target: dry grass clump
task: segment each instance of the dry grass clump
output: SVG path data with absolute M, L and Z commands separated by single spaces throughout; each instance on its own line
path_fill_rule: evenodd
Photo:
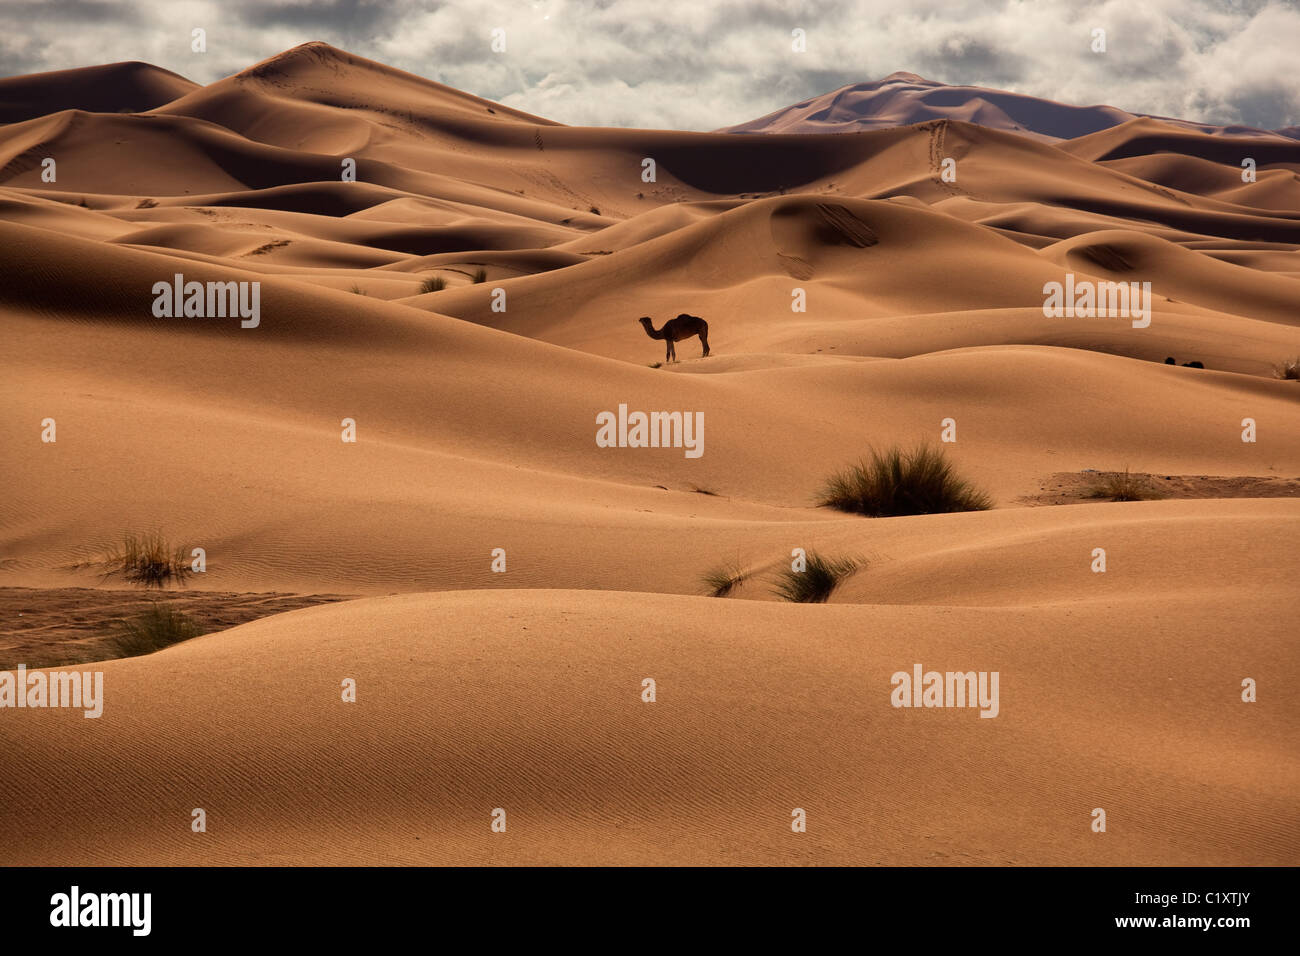
M 145 534 L 124 534 L 120 549 L 111 553 L 107 560 L 111 572 L 121 573 L 126 580 L 132 583 L 161 588 L 172 582 L 183 584 L 191 570 L 183 548 L 173 548 L 159 533 Z
M 1300 356 L 1287 360 L 1275 366 L 1275 374 L 1280 378 L 1286 380 L 1300 380 Z
M 1150 484 L 1147 476 L 1134 474 L 1126 467 L 1123 472 L 1101 473 L 1095 483 L 1084 492 L 1085 496 L 1090 498 L 1105 499 L 1118 502 L 1127 501 L 1153 500 L 1161 497 Z
M 802 603 L 825 603 L 830 595 L 843 579 L 858 570 L 863 562 L 853 558 L 830 559 L 814 551 L 809 551 L 806 560 L 806 569 L 802 571 L 787 569 L 782 572 L 781 579 L 774 593 L 787 601 Z
M 116 633 L 104 644 L 118 657 L 129 657 L 145 655 L 175 644 L 202 635 L 202 629 L 187 616 L 160 602 L 155 602 L 151 608 L 132 620 L 121 622 Z
M 707 594 L 713 597 L 725 597 L 750 577 L 752 572 L 745 570 L 738 561 L 733 563 L 725 563 L 710 570 L 701 577 Z
M 991 498 L 957 475 L 941 448 L 923 445 L 907 452 L 895 446 L 882 451 L 870 450 L 870 458 L 830 476 L 819 497 L 819 505 L 833 507 L 843 511 L 875 517 L 884 517 L 986 510 L 992 506 Z

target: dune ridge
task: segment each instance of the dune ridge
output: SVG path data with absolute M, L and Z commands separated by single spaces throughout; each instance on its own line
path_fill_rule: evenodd
M 1294 683 L 1300 497 L 1185 495 L 1198 479 L 1288 489 L 1300 476 L 1300 384 L 1277 373 L 1300 348 L 1300 141 L 1090 108 L 1069 115 L 1096 127 L 1071 140 L 1003 128 L 1019 107 L 989 91 L 912 119 L 914 76 L 891 78 L 865 98 L 895 105 L 859 132 L 706 133 L 565 127 L 314 42 L 203 87 L 139 63 L 0 80 L 0 242 L 3 246 L 0 585 L 66 607 L 73 588 L 118 589 L 101 560 L 125 532 L 154 532 L 208 557 L 185 591 L 188 601 L 331 603 L 260 618 L 144 656 L 104 662 L 105 715 L 0 709 L 0 863 L 906 864 L 1295 864 L 1299 848 Z M 867 519 L 817 505 L 826 478 L 876 448 L 933 443 L 994 503 L 990 511 Z M 894 709 L 889 676 L 914 664 L 1002 673 L 1002 714 Z M 703 450 L 598 446 L 597 416 L 621 408 L 703 415 Z M 1149 317 L 1045 315 L 1045 287 L 1069 276 L 1081 282 L 1149 285 Z M 154 286 L 194 282 L 258 284 L 258 318 L 156 315 Z M 775 588 L 799 550 L 860 560 L 821 606 L 781 602 Z M 1049 482 L 1126 470 L 1161 479 L 1166 498 L 1050 504 Z M 705 317 L 712 355 L 685 339 L 671 365 L 636 320 Z M 861 104 L 833 94 L 790 113 L 834 125 Z M 748 574 L 725 600 L 704 596 L 719 565 Z M 32 647 L 31 630 L 0 632 L 0 652 Z M 189 831 L 192 808 L 209 809 L 209 833 Z M 512 822 L 495 836 L 487 814 L 500 805 Z M 1104 836 L 1088 829 L 1098 805 L 1113 823 Z M 794 807 L 809 810 L 808 833 L 789 830 Z M 1243 678 L 1259 681 L 1259 703 L 1241 702 Z M 356 704 L 339 699 L 345 677 L 359 681 Z M 655 704 L 640 700 L 643 678 L 659 682 Z M 1257 181 L 1241 179 L 1243 154 L 1257 160 Z

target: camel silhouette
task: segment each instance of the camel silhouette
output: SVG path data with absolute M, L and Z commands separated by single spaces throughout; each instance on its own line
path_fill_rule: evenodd
M 666 321 L 661 329 L 655 330 L 650 317 L 642 317 L 638 320 L 652 339 L 661 339 L 666 341 L 666 362 L 676 361 L 675 347 L 674 343 L 698 334 L 703 347 L 702 357 L 707 357 L 710 353 L 708 342 L 708 324 L 702 318 L 683 313 L 673 319 Z

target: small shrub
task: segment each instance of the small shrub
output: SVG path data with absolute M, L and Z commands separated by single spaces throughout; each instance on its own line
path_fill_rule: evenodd
M 1131 474 L 1127 467 L 1123 472 L 1107 473 L 1102 474 L 1093 485 L 1086 490 L 1085 497 L 1101 499 L 1103 498 L 1118 502 L 1127 501 L 1154 500 L 1160 497 L 1151 487 L 1145 476 Z
M 143 198 L 137 205 L 136 209 L 143 209 L 154 208 L 159 205 L 157 201 L 151 198 Z
M 479 267 L 474 273 L 472 279 L 473 283 L 478 284 L 484 283 L 487 278 L 486 268 Z
M 710 570 L 701 577 L 707 594 L 713 597 L 725 597 L 741 584 L 749 578 L 751 572 L 744 570 L 738 562 L 733 564 L 724 564 Z
M 844 578 L 858 570 L 860 563 L 857 559 L 849 558 L 833 559 L 827 558 L 815 551 L 809 551 L 806 559 L 807 567 L 803 572 L 788 568 L 783 571 L 780 582 L 774 592 L 786 601 L 801 603 L 825 603 L 832 592 Z
M 1295 358 L 1289 359 L 1274 367 L 1277 377 L 1286 380 L 1300 380 L 1300 355 Z
M 147 535 L 125 534 L 121 549 L 108 559 L 113 570 L 120 571 L 127 581 L 147 587 L 162 587 L 174 580 L 182 584 L 191 570 L 183 548 L 172 548 L 162 536 L 156 533 Z
M 591 205 L 589 211 L 593 214 L 598 216 L 601 215 L 600 211 L 595 205 Z
M 439 276 L 433 276 L 423 280 L 420 287 L 421 293 L 428 293 L 442 291 L 446 286 L 445 280 Z
M 364 296 L 369 294 L 364 290 L 357 284 L 353 283 L 349 291 L 354 294 Z
M 952 466 L 941 449 L 923 445 L 911 451 L 903 451 L 895 446 L 880 453 L 872 448 L 869 459 L 831 476 L 819 496 L 819 505 L 873 517 L 883 517 L 985 510 L 992 506 L 991 498 L 954 474 Z
M 201 635 L 202 629 L 187 616 L 160 602 L 155 602 L 150 609 L 133 619 L 121 622 L 116 633 L 106 642 L 106 647 L 120 657 L 130 657 L 148 654 Z

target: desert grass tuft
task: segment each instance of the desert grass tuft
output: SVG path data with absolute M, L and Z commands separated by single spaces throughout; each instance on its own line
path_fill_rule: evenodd
M 1274 367 L 1277 377 L 1286 380 L 1300 380 L 1300 356 L 1287 360 Z
M 433 276 L 423 280 L 420 287 L 421 293 L 430 293 L 444 290 L 446 286 L 445 279 L 439 276 Z
M 738 562 L 720 565 L 706 572 L 701 578 L 708 596 L 721 598 L 727 596 L 751 576 L 751 572 L 744 569 Z
M 481 268 L 476 269 L 472 277 L 473 283 L 478 284 L 486 282 L 487 276 L 486 268 L 479 267 Z
M 111 571 L 121 573 L 126 580 L 132 583 L 161 588 L 172 582 L 183 583 L 191 571 L 183 548 L 172 548 L 162 536 L 156 533 L 140 535 L 129 533 L 124 535 L 121 548 L 110 555 L 108 561 Z
M 364 290 L 359 286 L 360 285 L 353 283 L 350 289 L 350 293 L 362 296 L 366 296 L 369 294 Z
M 942 450 L 931 446 L 922 445 L 908 452 L 895 446 L 882 451 L 870 450 L 870 459 L 831 475 L 820 493 L 818 504 L 844 511 L 874 517 L 883 517 L 988 510 L 993 505 L 990 496 L 957 476 Z
M 1130 501 L 1153 500 L 1161 497 L 1152 487 L 1145 476 L 1131 473 L 1127 467 L 1123 472 L 1103 473 L 1084 493 L 1085 498 L 1106 499 L 1118 502 Z
M 155 602 L 148 610 L 134 618 L 120 623 L 116 631 L 104 644 L 118 657 L 132 657 L 148 654 L 201 635 L 203 631 L 192 619 L 162 602 Z
M 798 571 L 789 568 L 782 571 L 781 578 L 774 592 L 786 601 L 801 603 L 825 603 L 842 580 L 859 569 L 863 563 L 859 559 L 849 558 L 834 559 L 826 557 L 815 551 L 809 551 L 806 558 L 806 570 Z

